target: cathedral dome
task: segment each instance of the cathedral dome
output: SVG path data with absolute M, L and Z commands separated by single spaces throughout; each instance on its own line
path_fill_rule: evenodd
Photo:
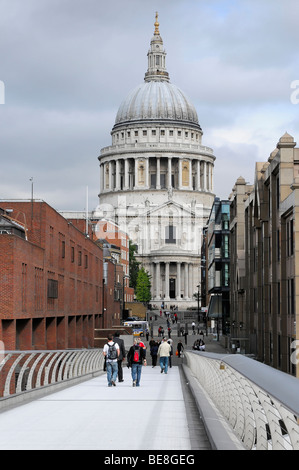
M 166 53 L 163 46 L 163 42 L 160 35 L 158 19 L 156 13 L 155 31 L 150 44 L 150 48 L 148 52 L 148 69 L 145 74 L 144 83 L 138 86 L 130 92 L 119 107 L 115 121 L 114 130 L 122 126 L 139 123 L 146 124 L 145 121 L 152 123 L 161 122 L 164 126 L 166 121 L 171 121 L 171 125 L 177 124 L 183 126 L 191 126 L 201 131 L 196 110 L 184 93 L 176 86 L 169 81 L 169 75 L 166 69 Z
M 115 125 L 126 124 L 144 120 L 159 121 L 163 121 L 167 120 L 188 123 L 199 127 L 197 113 L 194 107 L 184 93 L 176 86 L 165 80 L 160 81 L 156 80 L 150 80 L 140 85 L 130 92 L 120 106 L 116 118 Z

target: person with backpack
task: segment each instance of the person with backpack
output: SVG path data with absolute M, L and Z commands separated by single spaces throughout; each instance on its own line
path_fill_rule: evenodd
M 128 363 L 127 367 L 131 367 L 131 374 L 133 383 L 133 387 L 140 386 L 140 382 L 142 370 L 142 366 L 146 364 L 146 349 L 139 344 L 141 343 L 136 340 L 138 339 L 134 339 L 134 344 L 130 349 L 127 356 Z
M 119 345 L 113 341 L 112 334 L 107 336 L 108 342 L 104 346 L 103 350 L 103 354 L 106 360 L 107 379 L 109 387 L 116 386 L 116 380 L 118 373 L 118 358 L 120 351 Z

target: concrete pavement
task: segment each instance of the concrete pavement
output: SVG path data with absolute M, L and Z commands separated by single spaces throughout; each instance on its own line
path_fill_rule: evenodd
M 210 444 L 193 398 L 179 366 L 182 360 L 173 355 L 173 366 L 166 375 L 160 373 L 159 366 L 152 368 L 148 347 L 147 356 L 148 366 L 143 368 L 140 388 L 132 387 L 131 370 L 124 366 L 124 383 L 116 383 L 116 387 L 108 387 L 106 373 L 87 381 L 1 413 L 0 418 L 2 432 L 0 443 L 0 450 L 127 450 L 211 450 Z M 214 352 L 225 351 L 212 337 L 205 338 L 207 350 Z M 189 334 L 185 348 L 190 350 L 197 336 Z M 173 341 L 174 353 L 179 339 L 173 327 Z M 154 331 L 156 334 L 158 325 L 164 319 L 158 319 Z

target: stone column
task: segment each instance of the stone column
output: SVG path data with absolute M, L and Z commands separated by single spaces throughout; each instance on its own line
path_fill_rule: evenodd
M 167 187 L 168 189 L 172 187 L 172 161 L 171 157 L 168 157 L 168 183 Z
M 188 274 L 188 263 L 184 263 L 184 295 L 185 299 L 188 299 L 188 281 L 189 283 Z
M 129 162 L 127 158 L 124 161 L 124 190 L 128 190 L 129 188 Z
M 137 189 L 138 185 L 138 164 L 139 160 L 137 159 L 134 160 L 134 164 L 135 180 L 134 189 Z
M 200 173 L 200 160 L 197 160 L 197 164 L 196 162 L 197 168 L 197 190 L 199 191 L 201 188 Z
M 104 164 L 101 163 L 100 166 L 100 190 L 99 192 L 100 194 L 103 193 L 105 188 L 104 187 L 104 174 L 105 176 L 104 169 Z
M 192 170 L 192 159 L 189 159 L 189 189 L 191 190 L 193 189 L 193 185 Z
M 161 189 L 160 178 L 160 157 L 157 157 L 156 160 L 156 189 Z
M 165 265 L 165 300 L 170 300 L 169 295 L 169 262 L 166 262 Z
M 120 160 L 116 160 L 116 183 L 115 188 L 118 192 L 120 189 L 120 170 L 121 166 L 120 164 Z
M 207 164 L 204 160 L 203 173 L 203 188 L 205 192 L 207 189 Z
M 180 159 L 179 158 L 178 163 L 179 174 L 178 177 L 178 189 L 181 189 L 182 187 L 182 160 Z
M 193 296 L 193 265 L 191 262 L 189 265 L 189 271 L 188 275 L 189 281 L 189 287 L 188 289 L 189 295 L 188 295 L 191 300 Z
M 112 163 L 114 162 L 110 161 L 109 164 L 109 189 L 110 191 L 113 190 L 113 179 L 112 181 L 113 175 L 113 170 Z
M 161 299 L 160 292 L 161 281 L 160 276 L 160 264 L 158 261 L 156 264 L 156 295 L 156 299 L 159 300 Z
M 147 158 L 149 157 L 145 158 L 145 185 L 146 189 L 149 189 L 150 185 L 149 178 L 149 158 Z
M 181 263 L 179 262 L 177 262 L 177 280 L 176 287 L 177 293 L 176 297 L 178 301 L 179 300 L 181 299 Z

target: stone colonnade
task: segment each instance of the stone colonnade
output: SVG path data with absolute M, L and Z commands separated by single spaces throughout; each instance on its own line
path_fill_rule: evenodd
M 198 265 L 194 263 L 177 261 L 155 261 L 150 264 L 149 269 L 152 279 L 152 300 L 163 300 L 168 301 L 172 299 L 175 300 L 194 300 L 193 295 L 197 290 L 196 284 L 198 280 Z
M 148 157 L 143 157 L 111 159 L 100 164 L 101 184 L 101 192 L 141 189 L 167 189 L 171 188 L 175 189 L 186 190 L 208 191 L 213 192 L 213 162 L 201 159 L 170 157 Z

